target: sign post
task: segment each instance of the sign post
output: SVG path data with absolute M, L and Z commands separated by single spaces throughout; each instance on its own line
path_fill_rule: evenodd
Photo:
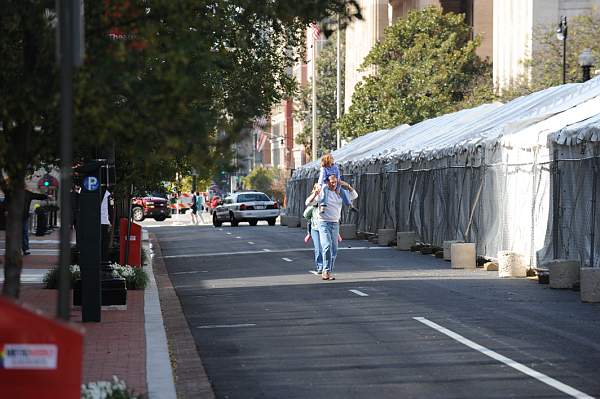
M 84 166 L 86 170 L 82 182 L 82 189 L 80 195 L 80 235 L 81 243 L 78 243 L 80 252 L 81 290 L 82 322 L 101 322 L 101 271 L 100 267 L 101 259 L 101 243 L 102 237 L 101 233 L 100 212 L 102 196 L 101 194 L 100 163 L 95 161 Z

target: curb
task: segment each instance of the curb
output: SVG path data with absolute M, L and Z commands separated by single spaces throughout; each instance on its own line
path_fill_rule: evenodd
M 173 365 L 177 395 L 178 399 L 214 399 L 215 397 L 211 384 L 206 374 L 193 337 L 186 319 L 178 297 L 167 272 L 162 256 L 160 246 L 154 234 L 150 233 L 150 241 L 154 255 L 152 264 L 156 279 L 168 340 L 171 361 Z
M 146 342 L 146 381 L 149 399 L 176 399 L 176 394 L 172 370 L 170 364 L 166 334 L 160 306 L 159 295 L 153 269 L 152 254 L 148 260 L 148 285 L 144 292 L 144 322 Z M 151 254 L 151 245 L 146 240 L 143 245 L 145 250 Z

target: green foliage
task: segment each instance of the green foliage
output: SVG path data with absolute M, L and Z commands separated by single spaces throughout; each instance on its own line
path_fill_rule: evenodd
M 321 155 L 336 149 L 337 114 L 336 93 L 337 78 L 336 49 L 337 32 L 328 38 L 318 55 L 317 62 L 317 129 L 319 136 L 319 145 L 318 154 Z M 303 122 L 303 128 L 296 138 L 296 143 L 304 145 L 306 153 L 311 153 L 312 149 L 312 80 L 308 85 L 299 89 L 294 96 L 298 106 L 294 113 L 296 119 Z M 341 52 L 340 56 L 341 64 L 341 107 L 343 110 L 344 92 L 344 70 L 345 48 L 345 35 L 341 34 L 340 40 Z
M 344 24 L 361 15 L 356 0 L 301 0 L 292 2 L 232 0 L 85 1 L 85 36 L 86 58 L 84 66 L 77 70 L 74 82 L 74 160 L 115 157 L 118 176 L 117 196 L 127 193 L 130 185 L 150 190 L 171 179 L 177 171 L 187 176 L 193 166 L 203 178 L 214 173 L 216 161 L 225 162 L 231 157 L 231 144 L 240 130 L 256 116 L 266 114 L 273 104 L 292 93 L 295 81 L 285 72 L 295 62 L 294 55 L 303 42 L 305 28 L 309 22 L 339 13 Z M 55 62 L 55 1 L 4 0 L 0 17 L 0 52 L 2 56 L 0 110 L 0 188 L 17 202 L 23 197 L 25 176 L 42 164 L 59 164 L 59 72 Z M 18 297 L 18 272 L 22 258 L 16 246 L 7 248 L 7 278 L 2 292 Z M 8 242 L 17 242 L 22 216 L 19 207 L 9 207 L 7 235 L 14 235 Z
M 275 179 L 275 174 L 274 169 L 260 166 L 260 167 L 255 168 L 246 176 L 242 180 L 245 188 L 252 189 L 266 193 L 268 195 L 272 195 L 272 186 Z
M 120 380 L 117 376 L 113 376 L 111 381 L 103 381 L 91 382 L 86 384 L 82 384 L 81 389 L 81 399 L 95 399 L 99 398 L 108 399 L 140 399 L 145 396 L 137 394 L 134 390 L 128 388 L 124 380 Z
M 44 275 L 43 280 L 44 288 L 49 289 L 58 289 L 59 270 L 58 266 L 48 269 L 48 272 Z M 70 287 L 73 287 L 75 281 L 80 280 L 80 271 L 78 265 L 71 265 L 69 269 L 69 275 Z
M 527 74 L 518 77 L 501 93 L 503 100 L 508 100 L 550 87 L 562 84 L 563 53 L 563 42 L 556 39 L 556 24 L 539 26 L 534 29 L 534 42 L 537 43 L 532 59 L 521 61 L 531 72 L 531 77 Z M 582 71 L 577 60 L 582 51 L 587 48 L 591 49 L 598 65 L 600 58 L 600 9 L 596 8 L 592 12 L 579 16 L 571 17 L 568 22 L 568 29 L 566 63 L 566 83 L 579 82 L 582 78 Z
M 147 286 L 148 280 L 148 276 L 145 270 L 140 267 L 122 266 L 115 263 L 111 265 L 114 271 L 115 276 L 125 278 L 127 289 L 136 290 L 143 290 Z M 44 288 L 49 289 L 58 289 L 58 274 L 59 268 L 56 266 L 52 268 L 44 275 L 43 280 Z M 69 269 L 70 279 L 70 285 L 72 288 L 76 281 L 81 279 L 80 269 L 78 265 L 71 265 Z
M 463 22 L 464 16 L 451 13 L 443 14 L 440 8 L 429 7 L 421 10 L 410 12 L 406 18 L 400 19 L 386 29 L 384 39 L 375 45 L 363 63 L 362 69 L 374 72 L 364 79 L 356 88 L 349 112 L 340 120 L 340 127 L 345 137 L 354 137 L 376 130 L 393 127 L 404 123 L 413 124 L 451 111 L 470 94 L 474 79 L 485 73 L 487 66 L 475 53 L 480 38 L 470 39 L 470 27 Z

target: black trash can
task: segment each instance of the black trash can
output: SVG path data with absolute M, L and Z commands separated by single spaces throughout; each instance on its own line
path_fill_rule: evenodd
M 36 230 L 35 235 L 37 236 L 41 236 L 45 235 L 48 229 L 48 212 L 45 208 L 41 207 L 36 209 L 35 214 L 36 212 Z

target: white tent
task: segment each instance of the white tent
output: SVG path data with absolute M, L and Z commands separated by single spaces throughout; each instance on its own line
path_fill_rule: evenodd
M 600 131 L 600 77 L 584 83 L 558 86 L 516 99 L 506 104 L 488 104 L 427 120 L 412 126 L 404 125 L 359 137 L 333 154 L 344 175 L 359 190 L 358 206 L 360 210 L 359 217 L 344 215 L 344 222 L 356 223 L 359 231 L 376 232 L 378 228 L 394 228 L 400 231 L 415 230 L 422 241 L 437 244 L 449 239 L 462 239 L 477 243 L 478 254 L 496 258 L 498 250 L 513 250 L 526 256 L 533 265 L 545 260 L 559 257 L 580 259 L 584 264 L 599 263 L 600 259 L 590 252 L 600 247 L 591 243 L 598 230 L 592 203 L 595 199 Z M 296 170 L 288 186 L 287 200 L 288 214 L 301 215 L 305 196 L 318 175 L 318 163 L 314 162 Z

